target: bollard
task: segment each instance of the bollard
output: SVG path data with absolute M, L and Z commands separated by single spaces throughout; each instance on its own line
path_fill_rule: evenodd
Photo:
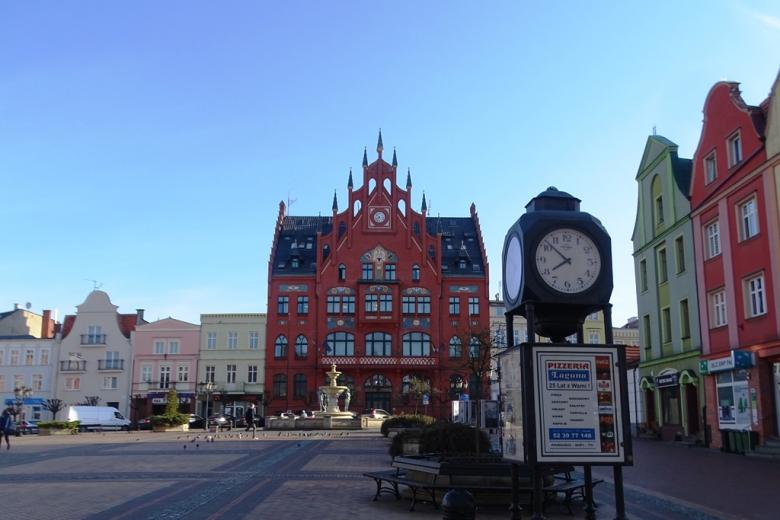
M 475 520 L 476 505 L 473 496 L 468 491 L 460 489 L 452 489 L 445 494 L 441 502 L 443 514 L 443 519 L 448 520 Z

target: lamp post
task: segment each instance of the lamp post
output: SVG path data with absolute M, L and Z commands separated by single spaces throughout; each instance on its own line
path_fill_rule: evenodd
M 206 404 L 204 414 L 204 430 L 208 430 L 208 420 L 210 404 L 210 397 L 214 390 L 215 386 L 213 381 L 208 381 L 204 382 L 198 383 L 199 390 L 202 395 L 205 394 L 206 398 Z
M 22 414 L 24 402 L 25 399 L 31 396 L 33 391 L 32 388 L 27 387 L 23 385 L 22 386 L 14 388 L 14 414 L 17 423 L 24 419 Z

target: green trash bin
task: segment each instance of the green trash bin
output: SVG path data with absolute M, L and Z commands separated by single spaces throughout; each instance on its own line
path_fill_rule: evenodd
M 746 437 L 745 432 L 741 431 L 734 431 L 735 443 L 735 447 L 734 452 L 740 454 L 745 454 L 747 445 L 747 441 Z

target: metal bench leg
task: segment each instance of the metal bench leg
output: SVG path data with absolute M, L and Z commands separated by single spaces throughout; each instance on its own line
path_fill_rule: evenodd
M 409 511 L 414 511 L 415 509 L 416 502 L 417 498 L 417 488 L 415 487 L 410 486 L 410 488 L 412 492 L 412 502 Z
M 396 500 L 400 500 L 401 497 L 400 494 L 397 482 L 392 482 L 393 489 L 395 496 Z
M 375 478 L 375 481 L 377 486 L 377 490 L 374 499 L 373 497 L 373 501 L 377 501 L 381 491 L 381 480 Z

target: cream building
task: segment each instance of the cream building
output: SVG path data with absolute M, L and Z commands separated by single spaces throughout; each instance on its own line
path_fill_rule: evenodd
M 267 315 L 259 314 L 201 314 L 200 357 L 198 365 L 199 412 L 205 416 L 221 412 L 230 412 L 237 417 L 242 415 L 247 405 L 253 402 L 258 406 L 258 415 L 264 416 L 265 383 L 264 379 L 265 357 L 265 335 Z M 206 383 L 212 383 L 211 391 L 207 391 Z
M 132 364 L 132 347 L 130 339 L 131 333 L 137 325 L 145 324 L 142 308 L 134 314 L 121 314 L 117 312 L 118 307 L 112 304 L 107 293 L 96 290 L 90 293 L 82 304 L 77 307 L 77 314 L 65 317 L 60 345 L 56 397 L 63 400 L 66 405 L 84 404 L 89 398 L 97 398 L 97 405 L 116 407 L 124 416 L 129 417 Z

